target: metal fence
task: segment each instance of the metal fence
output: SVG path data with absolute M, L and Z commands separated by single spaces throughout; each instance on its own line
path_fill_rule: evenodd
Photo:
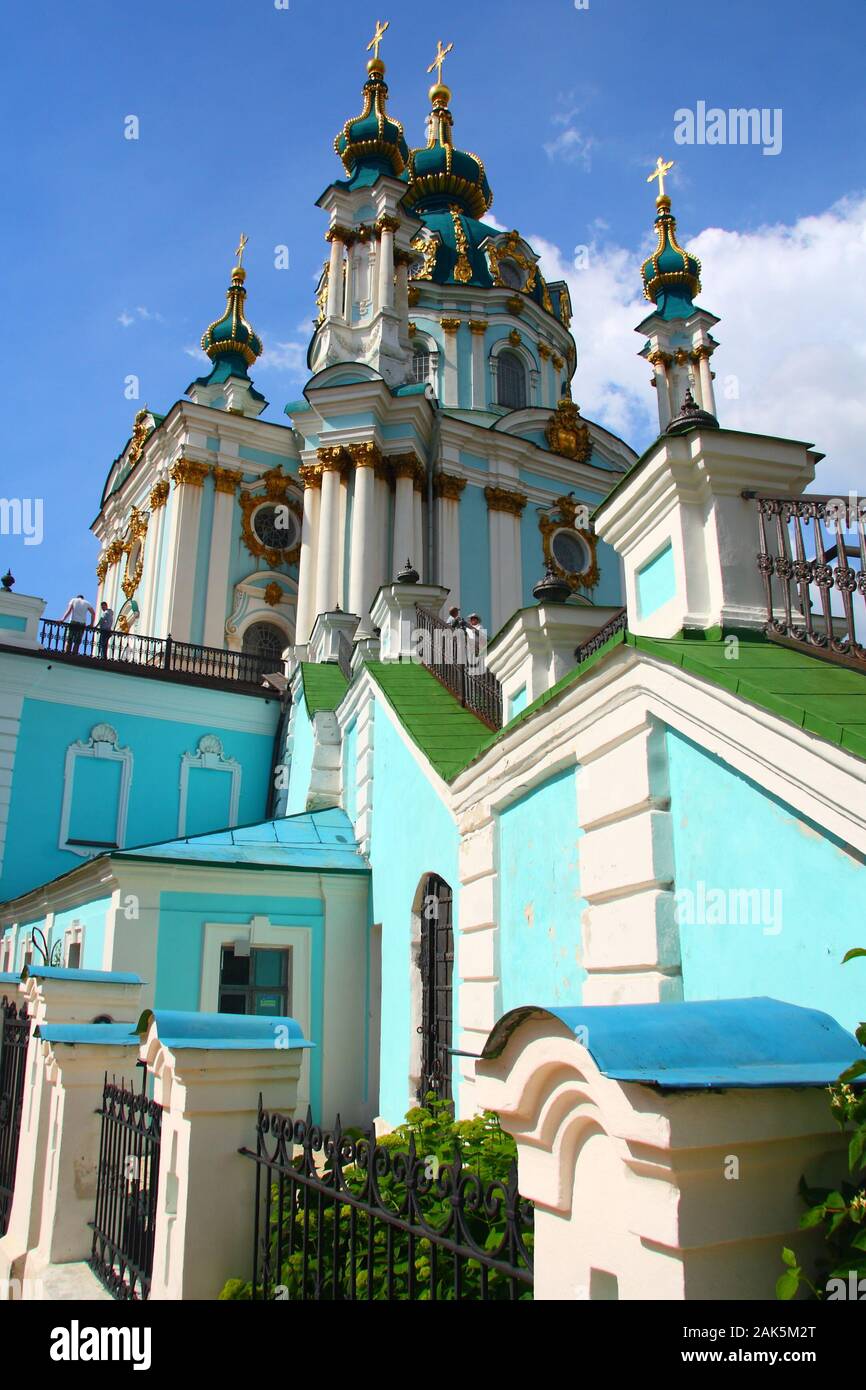
M 608 641 L 619 633 L 627 630 L 627 610 L 623 608 L 585 642 L 575 650 L 575 660 L 580 664 L 598 652 Z
M 206 684 L 237 686 L 261 693 L 263 678 L 283 668 L 279 658 L 253 653 L 232 651 L 176 641 L 170 636 L 164 639 L 117 631 L 104 634 L 93 628 L 50 620 L 43 620 L 40 632 L 41 651 L 70 662 L 95 662 L 108 669 L 166 678 L 186 677 Z
M 31 1021 L 23 1003 L 18 1007 L 14 1000 L 8 1000 L 5 996 L 0 999 L 0 1237 L 6 1234 L 14 1194 L 26 1071 L 26 1059 L 30 1033 Z
M 494 731 L 501 730 L 503 722 L 502 686 L 491 672 L 478 669 L 483 661 L 483 634 L 465 626 L 453 627 L 429 611 L 416 605 L 416 619 L 422 638 L 423 664 L 464 706 L 476 715 Z
M 866 669 L 866 502 L 847 502 L 837 497 L 809 495 L 797 499 L 760 497 L 753 492 L 743 492 L 744 499 L 755 501 L 758 515 L 760 551 L 756 560 L 764 583 L 767 621 L 766 634 L 773 639 L 808 648 L 815 654 L 861 670 Z
M 153 1262 L 155 1221 L 158 1190 L 162 1107 L 146 1096 L 147 1072 L 143 1069 L 141 1090 L 137 1092 L 124 1084 L 105 1079 L 102 1102 L 97 1112 L 102 1118 L 95 1216 L 90 1225 L 93 1231 L 90 1267 L 116 1300 L 145 1301 L 149 1295 Z
M 240 1150 L 256 1163 L 252 1298 L 258 1301 L 513 1301 L 532 1298 L 532 1205 L 519 1195 L 516 1162 L 505 1181 L 486 1182 L 463 1165 L 459 1154 L 447 1165 L 417 1153 L 413 1138 L 403 1153 L 378 1143 L 373 1132 L 360 1137 L 342 1132 L 339 1119 L 332 1134 L 314 1126 L 310 1112 L 304 1122 L 264 1111 L 260 1100 L 255 1151 Z

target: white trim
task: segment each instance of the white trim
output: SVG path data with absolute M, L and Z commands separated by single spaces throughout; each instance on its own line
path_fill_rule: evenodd
M 178 823 L 178 838 L 186 836 L 187 807 L 190 770 L 194 769 L 218 771 L 231 774 L 231 787 L 228 828 L 236 826 L 238 822 L 242 767 L 236 760 L 225 756 L 221 739 L 213 732 L 200 737 L 195 753 L 188 752 L 182 755 L 180 773 Z
M 99 848 L 69 844 L 69 830 L 72 808 L 75 761 L 80 758 L 115 761 L 122 764 L 115 837 L 117 848 L 124 848 L 129 797 L 133 766 L 133 754 L 131 749 L 119 747 L 117 731 L 106 722 L 93 726 L 89 740 L 75 742 L 68 747 L 65 761 L 63 797 L 61 811 L 59 848 L 83 858 L 90 858 L 101 852 Z
M 79 956 L 79 968 L 83 965 L 84 953 L 84 928 L 81 922 L 77 919 L 72 922 L 70 927 L 65 930 L 63 938 L 63 960 L 64 968 L 69 968 L 69 952 L 71 947 L 76 944 L 80 947 Z

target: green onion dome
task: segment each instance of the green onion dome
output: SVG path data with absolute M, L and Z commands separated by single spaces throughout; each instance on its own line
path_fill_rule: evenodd
M 201 347 L 214 364 L 232 369 L 233 374 L 246 376 L 248 367 L 253 365 L 263 352 L 263 343 L 244 316 L 243 309 L 246 293 L 244 286 L 246 271 L 240 266 L 234 266 L 232 273 L 231 284 L 227 292 L 227 307 L 223 316 L 208 327 L 201 340 Z
M 368 169 L 398 177 L 404 173 L 410 155 L 401 122 L 389 116 L 386 107 L 389 90 L 384 79 L 385 65 L 379 58 L 372 58 L 367 66 L 368 78 L 363 88 L 364 108 L 361 115 L 348 121 L 335 139 L 334 146 L 350 178 Z
M 404 198 L 404 206 L 419 213 L 445 211 L 455 206 L 469 217 L 480 221 L 492 205 L 493 196 L 482 161 L 476 155 L 454 148 L 452 140 L 453 117 L 449 108 L 452 92 L 442 83 L 438 83 L 429 91 L 433 108 L 428 123 L 428 143 L 426 148 L 414 149 L 408 157 L 408 191 Z
M 701 262 L 682 248 L 676 240 L 676 220 L 672 214 L 670 198 L 665 194 L 657 199 L 658 212 L 654 223 L 659 242 L 651 257 L 642 266 L 645 298 L 656 304 L 661 315 L 666 319 L 686 318 L 694 311 L 693 299 L 701 290 L 700 276 Z

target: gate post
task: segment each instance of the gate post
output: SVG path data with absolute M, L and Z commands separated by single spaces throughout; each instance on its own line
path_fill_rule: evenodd
M 0 1242 L 0 1281 L 22 1279 L 26 1257 L 39 1243 L 49 1139 L 49 1098 L 43 1046 L 35 1031 L 48 1023 L 89 1024 L 97 1017 L 109 1017 L 118 1022 L 134 1024 L 139 1011 L 142 982 L 136 975 L 45 967 L 24 968 L 19 987 L 26 1003 L 31 1024 L 14 1196 L 7 1230 Z M 99 1097 L 94 1093 L 94 1109 Z
M 229 1278 L 251 1278 L 256 1185 L 254 1165 L 240 1156 L 239 1150 L 254 1142 L 260 1094 L 266 1109 L 293 1115 L 304 1051 L 310 1047 L 295 1020 L 259 1018 L 254 1016 L 190 1014 L 157 1010 L 144 1013 L 138 1029 L 143 1036 L 141 1055 L 155 1081 L 155 1100 L 163 1106 L 159 1180 L 150 1301 L 215 1300 Z
M 864 1050 L 828 1015 L 767 999 L 682 1003 L 515 1010 L 494 1027 L 477 1068 L 476 1103 L 497 1112 L 503 1128 L 517 1139 L 520 1194 L 535 1203 L 535 1298 L 542 1300 L 773 1300 L 784 1245 L 808 1260 L 816 1234 L 800 1230 L 799 1178 L 833 1186 L 846 1172 L 846 1140 L 834 1124 L 826 1089 Z

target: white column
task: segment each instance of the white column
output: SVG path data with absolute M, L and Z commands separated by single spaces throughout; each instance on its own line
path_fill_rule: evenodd
M 340 320 L 343 316 L 343 271 L 345 243 L 341 228 L 332 228 L 328 235 L 330 243 L 330 254 L 327 309 L 327 318 Z
M 374 596 L 378 589 L 393 579 L 390 531 L 391 493 L 386 470 L 387 465 L 383 464 L 380 468 L 375 470 L 375 502 L 376 536 L 374 552 Z
M 545 408 L 555 408 L 556 403 L 552 398 L 552 372 L 550 364 L 550 350 L 546 350 L 540 353 L 542 361 L 542 403 Z
M 379 451 L 374 444 L 349 447 L 355 466 L 354 500 L 352 519 L 349 589 L 349 611 L 363 618 L 367 616 L 375 591 L 375 549 L 376 545 L 375 468 L 380 459 Z
M 413 552 L 415 543 L 414 490 L 414 478 L 418 462 L 410 457 L 394 461 L 395 481 L 395 504 L 392 558 L 393 579 L 401 571 L 409 558 L 418 569 L 418 562 Z
M 340 559 L 341 474 L 344 464 L 343 449 L 320 449 L 319 456 L 323 468 L 318 552 L 316 571 L 316 616 L 325 612 L 333 611 L 339 601 Z
M 408 264 L 404 259 L 400 259 L 397 264 L 396 275 L 396 309 L 404 326 L 408 318 L 409 311 L 408 296 L 409 281 L 408 276 Z
M 154 611 L 159 573 L 159 563 L 166 517 L 166 503 L 169 484 L 163 480 L 153 487 L 150 497 L 151 511 L 147 537 L 144 564 L 145 589 L 141 609 L 140 630 L 143 635 L 157 635 L 157 615 Z
M 472 401 L 473 409 L 485 411 L 488 407 L 488 391 L 486 358 L 484 348 L 487 323 L 480 320 L 470 320 L 469 325 L 472 335 Z
M 489 616 L 489 630 L 493 635 L 522 605 L 522 576 L 520 520 L 527 499 L 520 494 L 509 493 L 502 489 L 488 488 L 486 492 L 489 512 L 491 594 L 492 612 Z
M 226 622 L 229 611 L 228 589 L 231 557 L 231 540 L 236 490 L 242 479 L 242 473 L 217 467 L 214 471 L 215 494 L 207 582 L 203 645 L 220 649 L 226 646 Z
M 426 569 L 426 550 L 424 534 L 424 516 L 423 493 L 420 485 L 416 479 L 413 498 L 413 525 L 415 542 L 413 553 L 413 562 L 421 577 L 421 582 L 427 582 Z
M 703 409 L 709 413 L 715 415 L 716 411 L 712 373 L 710 363 L 710 353 L 704 349 L 700 354 L 699 363 L 699 376 L 701 399 L 700 403 Z
M 174 522 L 171 552 L 169 558 L 169 591 L 167 631 L 175 641 L 186 642 L 191 641 L 191 632 L 195 577 L 204 480 L 209 472 L 209 465 L 180 459 L 171 471 L 176 487 L 174 499 Z
M 380 235 L 378 246 L 378 284 L 377 307 L 379 311 L 394 308 L 394 222 L 390 219 L 384 218 L 379 221 Z
M 664 355 L 659 352 L 652 355 L 649 359 L 654 367 L 658 402 L 660 432 L 664 433 L 671 419 L 671 408 L 670 385 L 667 372 L 667 366 Z
M 459 380 L 457 354 L 458 350 L 458 332 L 461 320 L 454 318 L 442 318 L 441 323 L 444 332 L 443 345 L 444 368 L 443 373 L 443 395 L 442 404 L 446 407 L 457 407 L 459 403 Z
M 321 488 L 321 471 L 314 465 L 305 465 L 299 472 L 305 487 L 298 593 L 296 644 L 303 645 L 308 642 L 316 619 L 316 566 L 319 532 Z
M 466 484 L 463 479 L 441 474 L 436 477 L 437 504 L 437 530 L 436 569 L 435 582 L 450 590 L 449 606 L 460 606 L 460 496 Z

